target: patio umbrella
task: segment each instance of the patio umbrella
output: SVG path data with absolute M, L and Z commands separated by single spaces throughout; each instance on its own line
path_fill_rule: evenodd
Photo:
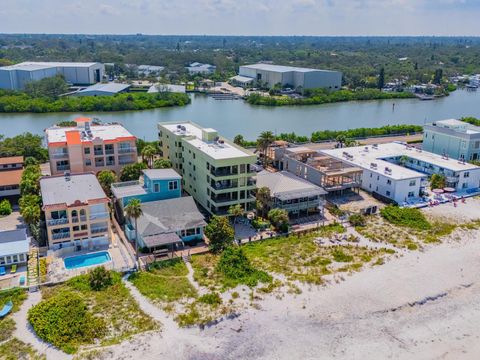
M 432 192 L 436 194 L 440 194 L 444 192 L 444 190 L 442 189 L 433 189 Z
M 446 187 L 443 189 L 446 193 L 447 192 L 451 193 L 456 191 L 456 189 L 451 187 Z

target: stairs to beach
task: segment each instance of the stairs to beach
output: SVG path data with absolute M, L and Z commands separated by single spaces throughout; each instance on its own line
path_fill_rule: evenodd
M 28 282 L 27 282 L 30 291 L 36 291 L 38 290 L 39 282 L 38 249 L 32 247 L 30 250 L 29 254 L 28 265 L 27 270 L 28 268 Z

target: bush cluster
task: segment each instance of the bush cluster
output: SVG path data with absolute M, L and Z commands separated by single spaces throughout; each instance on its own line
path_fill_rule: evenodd
M 408 227 L 414 229 L 423 230 L 427 230 L 431 229 L 431 224 L 427 220 L 424 215 L 419 209 L 409 208 L 402 208 L 392 205 L 390 205 L 380 210 L 380 214 L 389 222 L 393 224 Z

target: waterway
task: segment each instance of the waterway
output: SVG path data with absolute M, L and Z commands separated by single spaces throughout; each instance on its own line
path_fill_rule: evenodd
M 121 122 L 133 135 L 146 140 L 155 140 L 157 136 L 157 122 L 191 120 L 203 126 L 215 128 L 225 137 L 232 138 L 237 134 L 242 134 L 247 140 L 254 140 L 262 130 L 270 130 L 278 134 L 284 132 L 294 132 L 300 135 L 309 135 L 316 130 L 338 130 L 362 127 L 379 127 L 384 125 L 405 124 L 422 124 L 437 120 L 467 116 L 480 117 L 480 92 L 470 92 L 458 90 L 447 97 L 430 101 L 422 101 L 415 99 L 405 99 L 365 101 L 306 106 L 277 107 L 253 106 L 241 100 L 215 100 L 202 94 L 192 94 L 192 103 L 184 107 L 166 108 L 133 112 L 86 113 L 12 114 L 0 114 L 0 133 L 8 137 L 27 131 L 37 134 L 43 134 L 44 129 L 60 121 L 71 120 L 81 115 L 99 118 L 103 122 Z

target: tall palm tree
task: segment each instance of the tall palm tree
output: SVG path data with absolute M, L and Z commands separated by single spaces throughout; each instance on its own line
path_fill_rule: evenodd
M 345 135 L 338 135 L 335 140 L 336 140 L 337 144 L 337 147 L 342 148 L 343 148 L 346 141 L 346 139 Z
M 260 135 L 257 140 L 257 146 L 258 148 L 261 152 L 263 154 L 264 164 L 265 166 L 267 163 L 267 150 L 270 145 L 275 141 L 275 137 L 273 133 L 270 131 L 265 131 L 260 134 Z
M 228 212 L 229 215 L 233 217 L 234 221 L 234 226 L 235 226 L 237 218 L 238 218 L 243 215 L 244 211 L 244 210 L 240 204 L 236 204 L 229 207 Z
M 270 189 L 267 187 L 262 187 L 257 190 L 256 197 L 258 201 L 261 205 L 261 209 L 262 217 L 265 217 L 265 209 L 267 206 L 268 202 L 270 198 Z
M 131 219 L 134 219 L 135 225 L 135 250 L 136 264 L 138 264 L 138 232 L 137 221 L 140 216 L 142 216 L 143 212 L 141 208 L 141 202 L 139 199 L 135 198 L 131 200 L 130 200 L 125 208 L 125 215 Z
M 153 159 L 154 157 L 157 153 L 157 151 L 154 146 L 150 145 L 146 145 L 142 151 L 142 156 L 147 159 L 147 163 L 149 168 L 152 168 L 153 164 Z

